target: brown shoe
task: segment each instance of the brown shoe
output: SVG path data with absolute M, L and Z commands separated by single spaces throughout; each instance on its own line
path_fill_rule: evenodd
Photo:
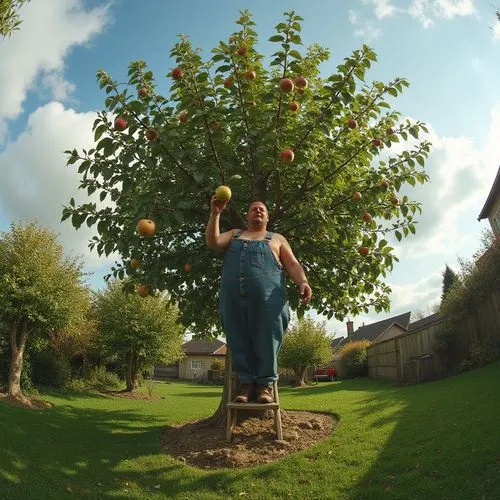
M 273 403 L 274 401 L 273 389 L 272 386 L 258 386 L 257 393 L 257 402 L 260 403 Z
M 242 385 L 241 383 L 237 394 L 234 400 L 235 402 L 246 403 L 255 398 L 255 389 L 253 384 L 249 383 L 243 383 Z

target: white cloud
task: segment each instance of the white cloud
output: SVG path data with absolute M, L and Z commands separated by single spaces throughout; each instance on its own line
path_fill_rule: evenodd
M 85 10 L 82 0 L 38 0 L 28 3 L 21 11 L 23 21 L 22 28 L 11 37 L 0 43 L 0 116 L 0 144 L 5 130 L 5 120 L 16 118 L 22 111 L 22 104 L 26 97 L 28 91 L 34 88 L 40 75 L 46 75 L 42 83 L 49 85 L 55 96 L 66 98 L 73 88 L 72 84 L 64 81 L 62 74 L 64 67 L 64 59 L 75 45 L 85 44 L 103 29 L 109 21 L 108 6 L 104 5 L 90 10 Z M 56 83 L 59 88 L 54 90 Z
M 401 10 L 393 4 L 391 0 L 362 0 L 363 4 L 374 5 L 374 10 L 375 16 L 379 19 L 383 19 L 383 18 L 392 16 Z
M 353 36 L 363 38 L 366 43 L 368 43 L 373 40 L 379 37 L 382 33 L 381 29 L 377 28 L 372 21 L 367 21 L 362 19 L 356 11 L 349 10 L 348 15 L 348 20 L 354 27 Z
M 44 86 L 51 94 L 50 99 L 56 101 L 65 102 L 71 100 L 71 95 L 74 91 L 76 87 L 74 83 L 65 80 L 62 71 L 57 70 L 47 72 L 43 75 L 42 82 Z
M 408 10 L 408 13 L 415 18 L 426 28 L 432 26 L 437 19 L 451 19 L 458 16 L 468 16 L 476 13 L 473 0 L 413 0 Z
M 77 232 L 68 221 L 60 223 L 62 206 L 68 204 L 71 197 L 75 197 L 76 203 L 89 202 L 86 193 L 78 190 L 80 177 L 75 168 L 66 166 L 67 157 L 62 151 L 69 149 L 89 149 L 94 143 L 91 128 L 96 116 L 94 112 L 78 113 L 70 109 L 65 109 L 61 103 L 51 102 L 32 113 L 28 120 L 28 128 L 13 142 L 7 143 L 0 157 L 0 176 L 2 180 L 0 187 L 0 207 L 3 214 L 12 220 L 32 220 L 36 217 L 39 223 L 54 230 L 60 234 L 60 240 L 68 253 L 84 255 L 87 268 L 93 269 L 110 262 L 110 259 L 100 259 L 96 252 L 89 253 L 88 241 L 95 233 L 84 224 Z
M 492 28 L 493 34 L 493 38 L 496 39 L 500 39 L 500 19 L 498 19 L 495 23 Z

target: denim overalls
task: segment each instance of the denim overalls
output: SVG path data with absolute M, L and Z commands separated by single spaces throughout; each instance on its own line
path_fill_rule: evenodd
M 220 295 L 220 309 L 221 321 L 231 353 L 233 367 L 241 383 L 256 383 L 263 386 L 269 385 L 278 379 L 277 370 L 277 355 L 281 346 L 284 333 L 289 323 L 290 313 L 286 298 L 285 277 L 282 266 L 277 260 L 269 245 L 273 233 L 267 232 L 264 240 L 250 240 L 238 239 L 243 231 L 239 230 L 234 236 L 225 254 L 222 275 Z

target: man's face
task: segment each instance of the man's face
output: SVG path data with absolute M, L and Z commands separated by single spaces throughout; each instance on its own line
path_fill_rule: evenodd
M 247 215 L 247 220 L 249 224 L 267 224 L 268 220 L 269 220 L 268 216 L 268 212 L 266 206 L 261 202 L 255 202 L 250 205 Z

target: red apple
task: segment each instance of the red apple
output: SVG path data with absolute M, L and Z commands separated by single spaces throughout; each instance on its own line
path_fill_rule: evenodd
M 355 129 L 357 126 L 357 121 L 354 119 L 349 119 L 347 123 L 348 127 L 352 129 Z
M 294 112 L 298 111 L 298 110 L 300 106 L 298 102 L 294 101 L 292 101 L 289 105 L 289 107 L 290 111 Z
M 247 48 L 244 46 L 242 46 L 237 49 L 237 53 L 238 55 L 243 57 L 244 56 L 247 54 Z
M 363 216 L 363 220 L 366 222 L 370 222 L 372 221 L 372 217 L 370 213 L 366 212 L 365 212 Z
M 134 270 L 138 269 L 140 267 L 141 261 L 140 259 L 134 258 L 130 260 L 130 267 Z
M 380 186 L 384 188 L 384 189 L 388 188 L 389 184 L 387 180 L 386 179 L 382 179 L 380 182 Z
M 156 230 L 155 222 L 150 219 L 140 219 L 136 226 L 136 229 L 139 235 L 145 237 L 151 237 L 155 234 Z
M 362 194 L 359 192 L 354 192 L 352 197 L 354 201 L 360 201 L 362 198 Z
M 226 88 L 231 88 L 234 82 L 233 78 L 229 77 L 224 80 L 224 87 Z
M 293 150 L 289 149 L 286 149 L 280 152 L 280 160 L 285 163 L 289 163 L 293 162 L 294 158 L 294 154 Z
M 255 71 L 251 69 L 247 69 L 244 74 L 246 79 L 249 80 L 254 80 L 256 77 L 256 73 Z
M 358 253 L 361 255 L 366 257 L 369 253 L 369 248 L 364 246 L 358 248 Z
M 386 135 L 389 136 L 393 135 L 394 133 L 394 132 L 392 128 L 388 128 L 386 131 Z
M 181 67 L 177 67 L 173 69 L 171 74 L 173 79 L 177 80 L 182 78 L 184 76 L 184 72 Z
M 394 197 L 391 197 L 390 202 L 394 205 L 399 205 L 400 201 L 396 196 L 392 196 Z
M 372 144 L 376 147 L 380 147 L 382 144 L 381 140 L 377 138 L 375 139 L 373 139 Z
M 136 293 L 142 297 L 147 297 L 149 294 L 149 287 L 146 285 L 143 284 L 138 286 L 136 288 Z
M 124 117 L 120 116 L 116 118 L 114 122 L 114 126 L 115 130 L 119 131 L 123 131 L 128 127 L 128 123 L 126 119 Z
M 279 83 L 279 87 L 282 92 L 288 93 L 293 91 L 294 89 L 294 83 L 291 79 L 287 78 L 282 78 Z
M 212 130 L 215 130 L 220 128 L 220 123 L 216 121 L 214 121 L 209 124 L 211 125 L 209 125 Z
M 191 272 L 193 266 L 191 265 L 193 264 L 187 263 L 184 266 L 185 273 L 186 272 Z
M 158 135 L 157 131 L 153 128 L 149 128 L 146 132 L 145 134 L 146 138 L 150 141 L 153 141 L 157 139 Z
M 182 111 L 179 115 L 179 121 L 183 123 L 187 121 L 188 117 L 188 112 L 186 111 Z
M 299 76 L 294 79 L 294 83 L 297 88 L 300 89 L 304 90 L 305 89 L 308 87 L 308 80 L 303 76 Z
M 147 97 L 149 95 L 149 91 L 147 87 L 143 87 L 139 89 L 138 93 L 139 97 L 143 99 Z
M 305 93 L 305 89 L 296 87 L 296 93 L 301 95 Z

